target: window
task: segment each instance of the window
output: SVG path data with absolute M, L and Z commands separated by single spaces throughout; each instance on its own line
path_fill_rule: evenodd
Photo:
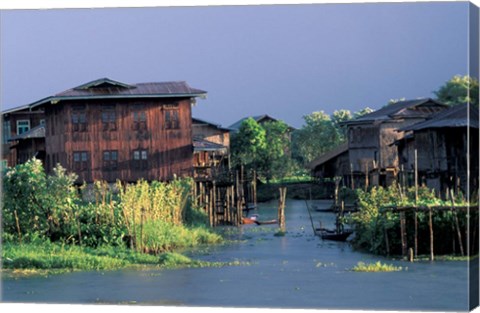
M 136 130 L 146 130 L 147 127 L 146 122 L 147 118 L 146 117 L 146 112 L 142 110 L 138 110 L 133 112 L 133 129 Z
M 116 170 L 118 167 L 118 151 L 116 150 L 108 150 L 103 152 L 103 166 L 104 170 Z
M 17 120 L 17 135 L 19 135 L 26 132 L 30 130 L 30 121 L 28 120 Z
M 133 165 L 134 169 L 147 169 L 148 165 L 148 155 L 147 150 L 134 150 L 133 153 Z
M 73 131 L 76 132 L 83 132 L 87 130 L 87 127 L 86 122 L 87 124 L 86 116 L 86 112 L 84 111 L 73 111 L 72 116 L 72 121 Z
M 89 153 L 86 151 L 77 151 L 73 152 L 73 164 L 74 170 L 80 171 L 87 170 L 88 168 L 89 157 Z
M 8 143 L 9 138 L 10 140 L 11 134 L 11 127 L 10 120 L 3 120 L 3 132 L 2 136 L 3 138 L 3 142 L 4 144 Z
M 105 106 L 102 110 L 101 116 L 103 129 L 104 131 L 111 130 L 116 130 L 116 114 L 115 107 L 113 106 Z
M 169 110 L 165 110 L 165 128 L 168 129 L 178 129 L 179 127 L 179 120 L 178 109 L 167 109 Z

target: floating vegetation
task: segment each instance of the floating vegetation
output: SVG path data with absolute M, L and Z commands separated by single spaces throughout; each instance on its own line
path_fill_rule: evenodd
M 356 266 L 351 269 L 352 271 L 357 272 L 385 272 L 402 271 L 402 267 L 398 267 L 390 264 L 384 264 L 379 261 L 375 262 L 377 263 L 370 263 L 358 262 Z

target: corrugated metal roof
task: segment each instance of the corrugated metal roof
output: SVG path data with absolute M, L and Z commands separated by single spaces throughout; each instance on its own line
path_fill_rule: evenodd
M 407 131 L 411 130 L 415 131 L 423 129 L 432 128 L 444 128 L 467 127 L 479 128 L 479 114 L 478 109 L 470 105 L 464 104 L 460 104 L 452 107 L 444 111 L 435 114 L 425 121 L 406 127 L 400 129 L 400 131 Z
M 220 130 L 231 131 L 232 129 L 221 126 L 221 124 L 219 124 L 202 119 L 194 117 L 192 117 L 192 124 L 203 124 L 210 125 Z
M 206 91 L 190 87 L 185 81 L 169 82 L 158 82 L 131 84 L 126 84 L 106 78 L 102 78 L 67 90 L 33 103 L 29 105 L 31 108 L 48 103 L 53 103 L 64 100 L 97 99 L 111 99 L 134 98 L 153 98 L 170 97 L 174 98 L 183 97 L 204 97 L 207 93 Z
M 225 146 L 212 142 L 202 139 L 195 138 L 194 137 L 193 142 L 194 151 L 217 151 L 226 152 L 229 150 Z
M 122 83 L 106 79 L 101 79 L 101 84 L 94 84 L 99 80 L 82 85 L 62 92 L 55 95 L 55 97 L 79 97 L 105 95 L 176 95 L 205 94 L 206 91 L 190 87 L 185 81 L 171 82 L 160 82 L 142 83 L 129 85 Z
M 348 151 L 348 143 L 344 143 L 331 150 L 320 156 L 308 164 L 309 165 L 306 166 L 312 170 L 318 166 L 323 164 L 328 161 Z
M 30 129 L 30 130 L 19 135 L 13 136 L 8 140 L 10 141 L 14 141 L 27 139 L 38 138 L 45 138 L 45 126 L 43 125 L 39 125 L 35 127 Z
M 351 124 L 381 121 L 390 120 L 396 118 L 425 118 L 438 111 L 438 106 L 447 108 L 448 106 L 430 98 L 425 98 L 421 99 L 417 99 L 413 100 L 401 101 L 388 105 L 378 110 L 360 117 L 356 119 L 344 122 L 344 124 Z M 420 106 L 422 108 L 416 108 Z

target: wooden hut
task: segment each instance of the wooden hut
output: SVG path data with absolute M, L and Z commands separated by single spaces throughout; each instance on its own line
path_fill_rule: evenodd
M 417 163 L 420 182 L 438 191 L 444 191 L 448 188 L 453 188 L 465 192 L 468 181 L 472 190 L 478 189 L 479 166 L 479 116 L 478 109 L 462 103 L 434 115 L 420 123 L 401 128 L 399 131 L 409 133 L 398 144 L 399 153 L 402 157 L 400 161 L 407 177 L 412 177 L 415 163 L 414 150 L 417 150 Z M 445 192 L 440 193 L 443 197 Z
M 128 84 L 104 78 L 87 83 L 28 105 L 31 110 L 41 108 L 45 113 L 45 129 L 46 171 L 50 171 L 58 162 L 69 171 L 78 174 L 80 182 L 84 181 L 89 183 L 98 180 L 113 182 L 118 179 L 129 183 L 140 179 L 153 180 L 169 180 L 176 176 L 193 176 L 193 154 L 191 106 L 196 97 L 205 97 L 206 91 L 193 88 L 184 82 L 163 82 Z
M 38 138 L 38 131 L 43 132 L 37 128 L 45 123 L 45 118 L 44 111 L 38 108 L 32 110 L 28 105 L 14 108 L 2 111 L 2 164 L 10 166 L 14 166 L 18 164 L 20 160 L 23 160 L 26 154 L 35 154 L 34 150 L 42 148 L 38 143 L 42 140 Z M 19 145 L 17 141 L 25 138 L 28 139 Z M 29 144 L 33 144 L 36 146 L 29 146 Z M 10 149 L 13 145 L 16 148 Z M 18 155 L 19 150 L 22 155 Z
M 428 98 L 413 100 L 396 102 L 364 116 L 344 123 L 347 127 L 348 145 L 348 151 L 352 176 L 356 178 L 354 184 L 357 188 L 366 184 L 388 186 L 396 179 L 399 167 L 399 162 L 397 146 L 392 143 L 404 137 L 404 131 L 397 131 L 403 127 L 415 124 L 424 121 L 434 113 L 445 110 L 448 106 Z

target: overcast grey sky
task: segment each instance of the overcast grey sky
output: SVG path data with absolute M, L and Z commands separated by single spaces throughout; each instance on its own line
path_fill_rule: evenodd
M 185 80 L 193 87 L 208 90 L 208 99 L 199 100 L 193 115 L 228 126 L 246 115 L 269 114 L 299 128 L 303 122 L 302 116 L 321 109 L 329 113 L 342 108 L 357 111 L 367 106 L 377 110 L 391 99 L 402 98 L 433 97 L 433 91 L 454 75 L 467 73 L 468 2 L 337 4 L 171 8 L 18 10 L 1 12 L 1 110 L 29 103 L 98 78 L 106 77 L 126 83 Z

